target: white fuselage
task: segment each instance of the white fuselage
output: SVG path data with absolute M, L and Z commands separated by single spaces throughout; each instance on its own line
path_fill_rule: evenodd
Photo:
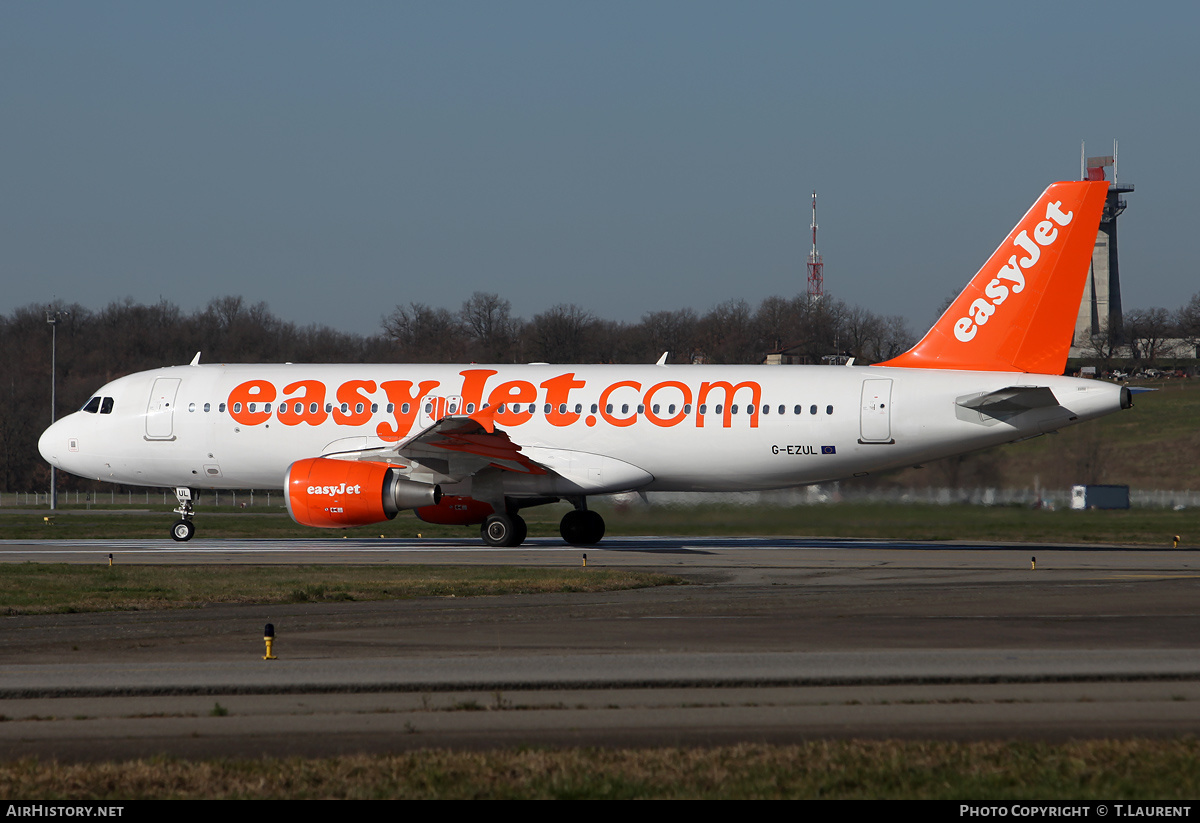
M 38 447 L 49 462 L 73 474 L 122 484 L 199 488 L 282 488 L 288 467 L 297 460 L 324 455 L 356 455 L 401 444 L 447 414 L 469 415 L 485 404 L 506 408 L 494 420 L 528 458 L 553 470 L 545 474 L 494 472 L 502 494 L 513 496 L 608 493 L 633 489 L 711 491 L 770 489 L 826 481 L 909 465 L 1029 437 L 1121 409 L 1121 387 L 1103 382 L 1015 372 L 980 372 L 871 367 L 547 365 L 285 365 L 197 365 L 166 368 L 122 377 L 96 392 L 103 402 L 64 417 L 44 432 Z M 969 398 L 1012 387 L 1049 387 L 1058 405 L 993 417 L 959 405 Z

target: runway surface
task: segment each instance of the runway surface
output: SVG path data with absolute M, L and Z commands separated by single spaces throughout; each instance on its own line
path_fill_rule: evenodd
M 784 742 L 815 737 L 1071 737 L 1196 734 L 1200 728 L 1200 552 L 1080 546 L 992 546 L 844 540 L 637 538 L 608 541 L 586 551 L 589 568 L 632 567 L 678 574 L 690 585 L 625 592 L 271 606 L 216 606 L 190 610 L 2 618 L 0 663 L 0 754 L 92 759 L 171 753 L 187 756 L 376 752 L 435 746 L 700 744 L 745 741 Z M 509 550 L 488 549 L 470 540 L 197 540 L 184 545 L 163 541 L 0 541 L 0 562 L 106 562 L 110 552 L 118 563 L 581 565 L 584 552 L 547 539 Z M 262 661 L 262 626 L 269 621 L 277 627 L 276 661 Z

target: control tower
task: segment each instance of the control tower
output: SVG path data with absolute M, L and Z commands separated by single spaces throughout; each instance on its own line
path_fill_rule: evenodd
M 1133 184 L 1117 182 L 1117 144 L 1114 140 L 1113 155 L 1084 158 L 1081 149 L 1081 175 L 1083 180 L 1096 181 L 1109 180 L 1109 188 L 1098 231 L 1075 330 L 1074 345 L 1084 347 L 1094 338 L 1112 334 L 1116 343 L 1123 343 L 1123 316 L 1118 265 L 1117 218 L 1125 209 L 1127 204 L 1122 195 L 1134 191 Z M 1111 168 L 1111 178 L 1105 174 Z

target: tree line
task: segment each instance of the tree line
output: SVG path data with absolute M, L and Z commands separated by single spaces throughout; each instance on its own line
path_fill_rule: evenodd
M 1173 311 L 1159 307 L 1132 310 L 1124 314 L 1119 325 L 1105 323 L 1100 333 L 1092 338 L 1081 349 L 1082 357 L 1106 371 L 1119 364 L 1135 371 L 1147 367 L 1165 365 L 1182 365 L 1181 361 L 1194 361 L 1200 345 L 1200 293 L 1196 293 L 1183 307 Z

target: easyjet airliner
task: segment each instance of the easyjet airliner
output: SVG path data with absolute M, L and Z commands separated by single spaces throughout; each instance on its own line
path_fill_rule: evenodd
M 409 508 L 427 522 L 481 526 L 481 538 L 492 546 L 519 546 L 527 533 L 520 509 L 564 500 L 574 504 L 559 526 L 565 541 L 586 546 L 602 539 L 605 522 L 586 505 L 588 496 L 635 490 L 731 491 L 779 488 L 859 476 L 1027 438 L 1130 407 L 1130 391 L 1112 384 L 1062 376 L 1108 183 L 1062 182 L 1049 187 L 929 332 L 908 353 L 876 366 L 692 366 L 644 365 L 223 365 L 193 363 L 126 376 L 104 386 L 79 410 L 54 423 L 39 439 L 43 457 L 64 471 L 109 482 L 175 488 L 179 504 L 171 536 L 184 541 L 194 536 L 194 489 L 282 488 L 291 517 L 312 527 L 339 528 L 382 522 Z

